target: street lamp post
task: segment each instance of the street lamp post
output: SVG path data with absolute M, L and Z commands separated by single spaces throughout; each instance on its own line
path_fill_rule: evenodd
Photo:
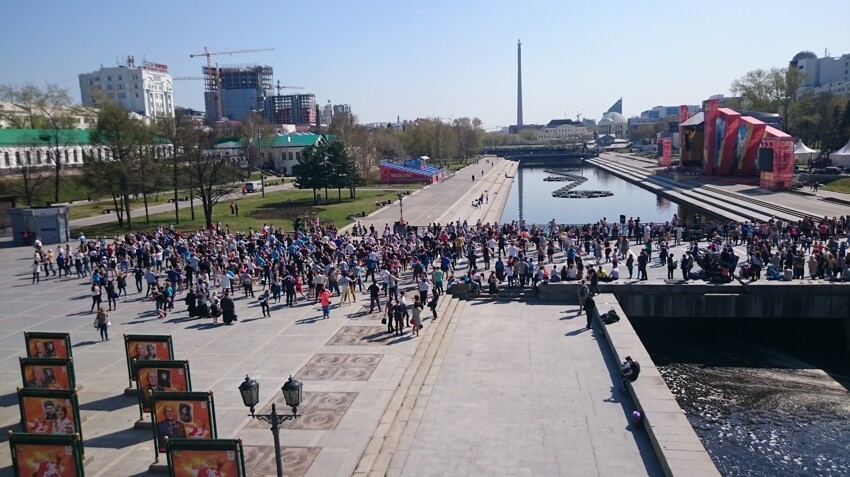
M 292 415 L 282 415 L 277 413 L 275 403 L 272 403 L 270 414 L 255 414 L 255 407 L 259 400 L 259 383 L 246 375 L 245 380 L 238 388 L 242 397 L 244 405 L 250 408 L 251 417 L 271 424 L 271 430 L 273 434 L 276 461 L 277 477 L 283 477 L 282 457 L 281 452 L 279 434 L 280 426 L 283 422 L 297 418 L 297 408 L 300 404 L 302 395 L 302 382 L 293 379 L 290 375 L 288 380 L 281 388 L 287 406 L 292 407 Z
M 260 110 L 251 110 L 255 113 L 256 125 L 255 123 L 257 134 L 257 144 L 258 160 L 260 172 L 261 186 L 261 196 L 265 198 L 264 174 L 263 167 L 263 162 L 261 156 L 261 137 Z
M 399 200 L 400 212 L 400 223 L 404 222 L 403 213 L 403 194 L 401 193 L 397 193 L 397 196 Z

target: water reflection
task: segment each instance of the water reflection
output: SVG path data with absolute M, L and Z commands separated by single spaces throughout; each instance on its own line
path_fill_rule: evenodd
M 558 182 L 547 182 L 543 180 L 549 174 L 544 171 L 544 167 L 520 168 L 509 196 L 505 210 L 501 218 L 502 222 L 523 219 L 530 223 L 544 224 L 554 218 L 558 223 L 593 223 L 606 216 L 609 221 L 615 221 L 621 214 L 627 217 L 640 217 L 643 222 L 667 222 L 676 213 L 683 217 L 692 215 L 688 209 L 623 180 L 601 169 L 587 165 L 580 168 L 578 173 L 589 179 L 574 190 L 608 190 L 615 194 L 610 197 L 587 199 L 565 199 L 552 197 L 551 193 L 564 185 Z
M 786 320 L 780 319 L 740 320 L 721 318 L 701 320 L 683 318 L 676 320 L 630 319 L 666 382 L 722 474 L 729 476 L 850 475 L 850 458 L 845 451 L 850 445 L 850 355 L 844 347 L 842 320 Z

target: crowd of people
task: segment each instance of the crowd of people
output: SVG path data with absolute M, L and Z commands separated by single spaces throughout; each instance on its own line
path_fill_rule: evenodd
M 470 293 L 497 296 L 503 287 L 536 287 L 543 282 L 587 281 L 591 295 L 598 292 L 598 283 L 623 279 L 647 280 L 647 268 L 651 262 L 666 268 L 669 279 L 680 269 L 682 279 L 731 280 L 737 273 L 741 279 L 757 280 L 762 278 L 786 280 L 803 279 L 849 280 L 847 242 L 850 217 L 807 219 L 794 223 L 773 220 L 763 223 L 716 221 L 690 225 L 676 216 L 664 223 L 642 223 L 639 217 L 610 222 L 605 218 L 591 225 L 560 225 L 554 221 L 542 226 L 519 223 L 491 224 L 458 222 L 417 227 L 364 227 L 356 223 L 351 232 L 341 233 L 332 225 L 311 222 L 298 232 L 286 232 L 269 224 L 246 232 L 235 232 L 220 224 L 187 234 L 162 227 L 150 232 L 90 240 L 82 235 L 74 248 L 70 244 L 49 248 L 34 240 L 33 284 L 45 277 L 73 277 L 90 281 L 91 313 L 98 312 L 99 324 L 107 320 L 106 311 L 117 310 L 119 297 L 128 296 L 128 281 L 134 283 L 136 293 L 152 300 L 157 317 L 164 318 L 175 308 L 175 301 L 183 300 L 190 316 L 206 318 L 229 325 L 237 321 L 236 296 L 257 300 L 264 316 L 271 316 L 270 303 L 292 308 L 300 304 L 321 305 L 323 318 L 329 318 L 335 297 L 339 306 L 357 303 L 358 292 L 368 295 L 370 313 L 383 312 L 388 332 L 400 334 L 409 326 L 415 335 L 422 326 L 422 312 L 427 306 L 436 320 L 439 296 L 456 283 L 468 283 Z M 686 245 L 677 258 L 671 249 Z M 101 305 L 105 293 L 107 310 Z M 101 339 L 108 339 L 105 328 Z

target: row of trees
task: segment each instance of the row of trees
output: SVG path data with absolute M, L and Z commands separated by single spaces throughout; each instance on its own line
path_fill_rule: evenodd
M 349 156 L 365 179 L 381 160 L 389 160 L 406 157 L 427 155 L 432 158 L 437 165 L 444 166 L 449 162 L 458 161 L 466 162 L 479 152 L 485 135 L 480 119 L 463 117 L 447 122 L 442 118 L 434 118 L 420 119 L 403 127 L 400 131 L 390 125 L 386 127 L 368 128 L 358 123 L 356 116 L 348 114 L 334 116 L 328 132 L 344 144 Z
M 804 73 L 795 68 L 773 68 L 769 70 L 760 69 L 749 71 L 743 76 L 733 81 L 730 88 L 731 93 L 742 97 L 741 107 L 748 110 L 778 113 L 781 118 L 781 129 L 802 140 L 810 146 L 826 150 L 835 150 L 841 148 L 850 136 L 850 99 L 845 95 L 822 94 L 818 95 L 804 94 L 799 96 L 798 91 L 805 79 Z

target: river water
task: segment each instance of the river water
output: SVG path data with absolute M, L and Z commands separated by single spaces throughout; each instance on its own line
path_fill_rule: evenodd
M 749 476 L 850 475 L 850 354 L 844 350 L 842 322 L 838 320 L 752 320 L 745 324 L 729 319 L 697 320 L 684 318 L 677 320 L 631 319 L 650 355 L 722 474 L 728 476 Z
M 553 198 L 551 193 L 564 186 L 566 182 L 547 182 L 542 179 L 552 174 L 544 172 L 545 167 L 519 168 L 500 222 L 508 222 L 520 219 L 520 202 L 522 202 L 522 217 L 527 223 L 546 224 L 554 218 L 558 223 L 576 224 L 594 223 L 605 217 L 611 222 L 616 222 L 621 214 L 631 217 L 640 217 L 642 223 L 669 221 L 676 212 L 680 217 L 689 218 L 689 212 L 686 208 L 621 179 L 603 170 L 587 164 L 572 174 L 585 176 L 588 180 L 573 190 L 604 190 L 613 192 L 614 196 L 601 198 L 581 199 Z

